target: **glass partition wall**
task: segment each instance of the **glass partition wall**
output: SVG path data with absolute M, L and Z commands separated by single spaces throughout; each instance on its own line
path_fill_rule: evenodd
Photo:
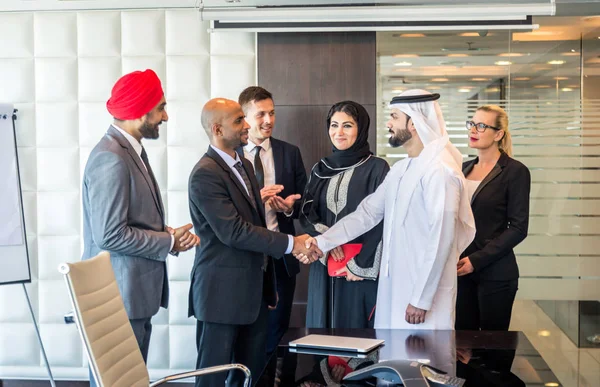
M 406 157 L 403 148 L 390 148 L 385 124 L 389 113 L 388 104 L 392 97 L 408 89 L 418 88 L 441 94 L 440 102 L 451 139 L 467 159 L 476 153 L 467 146 L 466 120 L 470 119 L 478 106 L 492 103 L 503 107 L 508 112 L 515 157 L 530 168 L 532 181 L 529 236 L 516 250 L 521 275 L 517 298 L 535 300 L 578 346 L 592 345 L 594 334 L 599 333 L 598 308 L 600 297 L 600 66 L 600 18 L 550 17 L 533 19 L 541 28 L 530 32 L 514 31 L 463 31 L 379 32 L 377 36 L 378 64 L 378 133 L 377 154 L 392 163 Z

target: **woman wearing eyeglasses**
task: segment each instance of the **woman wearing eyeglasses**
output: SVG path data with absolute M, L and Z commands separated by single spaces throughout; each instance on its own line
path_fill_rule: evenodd
M 462 254 L 457 266 L 458 288 L 455 326 L 457 330 L 508 330 L 515 296 L 517 291 L 519 272 L 513 248 L 525 239 L 528 231 L 529 201 L 531 179 L 529 169 L 520 162 L 512 158 L 512 144 L 508 124 L 508 116 L 502 108 L 492 105 L 479 107 L 471 121 L 465 122 L 469 133 L 469 147 L 477 150 L 477 157 L 462 164 L 477 229 L 474 241 Z

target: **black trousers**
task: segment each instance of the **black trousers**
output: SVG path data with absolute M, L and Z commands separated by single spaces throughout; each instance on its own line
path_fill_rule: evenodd
M 196 365 L 197 369 L 233 363 L 240 363 L 249 368 L 252 374 L 253 386 L 257 382 L 265 366 L 265 354 L 267 330 L 268 309 L 266 304 L 263 300 L 258 317 L 251 325 L 231 325 L 197 321 L 196 341 L 198 353 Z M 224 386 L 227 380 L 227 386 L 243 386 L 244 374 L 238 370 L 227 373 L 221 373 L 199 377 L 196 376 L 195 387 L 207 387 Z
M 458 291 L 457 298 L 455 330 L 500 330 L 505 331 L 509 328 L 513 304 L 518 287 L 518 280 L 496 281 L 488 280 L 484 280 L 472 275 L 458 277 Z
M 266 354 L 268 363 L 259 386 L 264 387 L 271 387 L 274 385 L 277 365 L 277 348 L 283 336 L 289 327 L 296 284 L 296 276 L 289 276 L 282 260 L 278 260 L 274 262 L 277 284 L 277 291 L 279 299 L 276 309 L 269 311 Z M 285 359 L 283 359 L 283 374 L 293 374 L 295 366 L 296 359 L 295 355 L 286 351 Z

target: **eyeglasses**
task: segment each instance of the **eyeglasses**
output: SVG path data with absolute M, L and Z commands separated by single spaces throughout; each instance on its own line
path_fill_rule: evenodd
M 477 132 L 483 133 L 487 129 L 499 130 L 501 129 L 491 126 L 490 126 L 484 123 L 476 123 L 472 121 L 466 121 L 466 127 L 469 131 L 470 130 L 474 127 L 475 127 Z

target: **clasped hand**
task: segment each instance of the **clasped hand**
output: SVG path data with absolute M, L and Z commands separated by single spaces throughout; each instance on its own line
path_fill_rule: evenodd
M 305 264 L 309 264 L 316 261 L 318 259 L 323 256 L 323 252 L 318 248 L 316 240 L 308 235 L 306 234 L 300 236 L 294 237 L 294 245 L 292 253 L 301 263 Z
M 180 252 L 184 252 L 200 244 L 200 238 L 196 235 L 190 232 L 193 226 L 189 223 L 185 225 L 175 229 L 166 225 L 166 231 L 170 234 L 174 236 L 174 240 L 173 251 Z

